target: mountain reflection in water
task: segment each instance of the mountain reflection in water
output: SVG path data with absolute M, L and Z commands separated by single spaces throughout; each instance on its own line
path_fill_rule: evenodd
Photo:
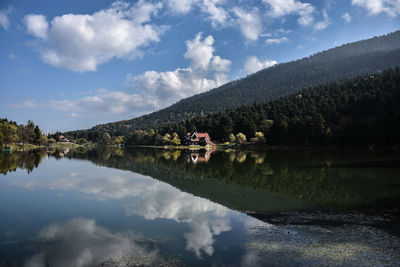
M 82 148 L 68 151 L 48 150 L 0 155 L 1 178 L 0 183 L 0 265 L 52 266 L 133 266 L 137 264 L 146 266 L 163 265 L 224 265 L 243 266 L 324 264 L 329 265 L 361 265 L 387 262 L 391 264 L 399 261 L 394 244 L 399 244 L 399 239 L 375 227 L 390 222 L 378 216 L 354 215 L 353 212 L 374 212 L 383 208 L 387 211 L 396 207 L 399 199 L 399 158 L 397 154 L 374 152 L 284 150 L 250 151 L 223 151 L 207 150 L 191 151 L 135 148 L 124 150 L 118 148 L 102 147 L 95 149 Z M 322 217 L 333 222 L 341 220 L 342 224 L 330 225 L 320 221 Z M 263 222 L 238 211 L 262 218 Z M 359 255 L 371 255 L 368 259 Z
M 197 151 L 150 149 L 141 149 L 121 150 L 104 149 L 88 151 L 72 151 L 65 157 L 89 160 L 99 165 L 140 173 L 168 183 L 182 190 L 211 200 L 233 209 L 243 211 L 277 212 L 293 210 L 358 210 L 382 208 L 388 209 L 396 206 L 400 197 L 400 193 L 397 189 L 400 184 L 398 177 L 400 168 L 400 158 L 398 154 L 371 152 L 333 151 L 317 150 L 313 151 L 303 150 L 235 151 L 209 151 L 203 150 Z M 186 164 L 195 160 L 208 164 Z

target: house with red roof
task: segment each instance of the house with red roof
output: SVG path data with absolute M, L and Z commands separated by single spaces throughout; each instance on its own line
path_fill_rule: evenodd
M 68 143 L 70 142 L 65 136 L 61 135 L 59 137 L 59 142 Z
M 187 133 L 185 140 L 185 144 L 191 146 L 215 146 L 217 145 L 213 142 L 212 141 L 208 133 L 199 133 L 195 132 L 193 133 Z

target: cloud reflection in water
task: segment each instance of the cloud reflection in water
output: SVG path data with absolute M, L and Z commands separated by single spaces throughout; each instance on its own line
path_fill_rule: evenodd
M 95 169 L 90 168 L 87 170 L 78 172 L 74 171 L 70 172 L 68 176 L 57 178 L 45 178 L 34 175 L 30 176 L 28 181 L 24 181 L 20 180 L 11 182 L 13 185 L 20 186 L 32 190 L 39 188 L 44 188 L 52 190 L 71 190 L 81 192 L 89 195 L 89 197 L 100 201 L 105 201 L 115 199 L 127 199 L 125 206 L 127 215 L 139 215 L 148 220 L 161 219 L 169 219 L 178 222 L 187 222 L 191 230 L 183 234 L 187 241 L 186 249 L 193 252 L 199 257 L 204 253 L 211 256 L 214 252 L 214 238 L 222 233 L 232 229 L 228 216 L 228 208 L 210 201 L 181 191 L 170 185 L 142 175 L 105 168 L 100 168 L 96 166 Z
M 52 224 L 44 228 L 39 235 L 41 251 L 28 259 L 25 263 L 26 267 L 53 266 L 67 267 L 72 266 L 95 266 L 109 259 L 118 259 L 124 256 L 128 255 L 140 261 L 141 257 L 156 259 L 157 255 L 157 251 L 149 251 L 139 246 L 136 242 L 122 234 L 114 234 L 107 229 L 96 225 L 95 220 L 82 218 L 77 218 L 63 223 L 58 223 Z

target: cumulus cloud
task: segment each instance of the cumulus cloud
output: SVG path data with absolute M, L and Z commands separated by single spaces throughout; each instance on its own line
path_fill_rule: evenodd
M 315 8 L 310 4 L 295 0 L 263 0 L 263 2 L 267 4 L 270 8 L 268 15 L 273 18 L 277 18 L 289 15 L 297 15 L 299 16 L 298 20 L 297 20 L 299 24 L 303 26 L 307 26 L 311 24 L 314 20 L 313 15 Z
M 268 38 L 266 41 L 267 44 L 279 44 L 285 42 L 289 41 L 288 40 L 288 38 L 287 37 L 284 37 L 280 38 Z
M 191 61 L 188 68 L 178 68 L 174 70 L 165 72 L 149 71 L 136 76 L 130 75 L 127 76 L 127 83 L 132 85 L 138 90 L 142 91 L 143 96 L 155 99 L 160 107 L 170 104 L 182 98 L 206 91 L 219 86 L 227 82 L 226 73 L 229 69 L 231 62 L 218 56 L 214 55 L 214 39 L 211 35 L 203 38 L 201 33 L 198 33 L 193 40 L 188 40 L 186 43 L 187 49 L 183 57 Z
M 161 4 L 153 4 L 141 1 L 132 6 L 125 2 L 119 1 L 112 4 L 110 8 L 98 11 L 93 14 L 67 14 L 53 18 L 50 24 L 43 15 L 37 14 L 28 14 L 24 20 L 28 32 L 37 38 L 42 41 L 38 50 L 42 58 L 45 62 L 54 66 L 67 68 L 71 70 L 80 72 L 91 71 L 95 71 L 99 65 L 104 63 L 114 58 L 125 58 L 130 59 L 141 54 L 140 49 L 152 43 L 157 43 L 160 39 L 160 35 L 165 31 L 166 27 L 150 24 L 152 16 L 158 12 L 162 6 Z
M 224 59 L 223 59 L 219 56 L 213 56 L 213 57 L 210 64 L 211 70 L 213 70 L 219 72 L 228 72 L 230 68 L 231 62 L 230 60 Z
M 319 31 L 322 30 L 326 29 L 331 23 L 331 21 L 326 10 L 323 10 L 322 15 L 323 15 L 323 19 L 315 24 L 315 30 Z
M 11 6 L 6 9 L 0 9 L 0 26 L 1 26 L 6 30 L 8 30 L 10 23 L 9 19 L 9 15 L 10 15 L 12 11 L 12 7 Z
M 22 102 L 10 105 L 15 108 L 25 108 L 34 109 L 49 108 L 60 111 L 67 112 L 73 117 L 77 117 L 76 113 L 83 117 L 89 117 L 85 114 L 95 114 L 99 113 L 106 114 L 128 115 L 130 116 L 152 111 L 169 105 L 183 98 L 215 88 L 227 82 L 227 73 L 232 62 L 214 54 L 214 39 L 211 35 L 203 38 L 201 32 L 193 39 L 186 42 L 187 49 L 183 57 L 190 61 L 188 68 L 178 68 L 174 70 L 165 72 L 149 71 L 139 75 L 127 75 L 126 83 L 136 89 L 137 93 L 129 93 L 121 91 L 110 91 L 105 89 L 101 89 L 93 92 L 89 95 L 74 99 L 52 100 L 45 102 L 39 102 L 34 99 L 30 99 Z
M 269 60 L 267 59 L 263 61 L 259 60 L 256 56 L 250 56 L 252 57 L 248 57 L 245 63 L 244 71 L 248 74 L 254 73 L 262 69 L 270 67 L 275 65 L 276 63 L 277 65 L 277 61 L 273 60 Z
M 352 0 L 352 5 L 354 5 L 359 6 L 364 8 L 368 11 L 370 15 L 377 15 L 381 13 L 385 13 L 390 16 L 393 17 L 397 17 L 400 13 L 400 1 L 398 0 Z
M 240 8 L 236 7 L 233 11 L 237 18 L 236 22 L 239 26 L 242 34 L 249 40 L 254 41 L 258 39 L 262 32 L 262 25 L 261 20 L 258 13 L 259 13 L 258 9 L 256 8 L 253 9 L 252 12 L 247 12 L 244 10 Z
M 38 38 L 45 39 L 47 39 L 48 33 L 48 28 L 49 26 L 45 16 L 41 15 L 29 14 L 24 17 L 24 22 L 27 27 L 27 29 L 28 33 L 33 35 Z
M 202 40 L 202 33 L 198 33 L 194 39 L 186 41 L 187 51 L 183 56 L 191 61 L 191 67 L 195 69 L 203 70 L 207 69 L 213 56 L 214 49 L 213 46 L 214 42 L 214 38 L 210 35 Z
M 350 23 L 352 19 L 350 14 L 346 12 L 346 14 L 345 12 L 342 16 L 343 20 L 347 23 Z

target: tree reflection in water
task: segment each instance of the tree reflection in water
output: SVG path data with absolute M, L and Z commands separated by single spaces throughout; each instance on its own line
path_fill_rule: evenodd
M 338 212 L 395 207 L 399 197 L 398 187 L 399 159 L 397 154 L 359 152 L 288 150 L 247 151 L 195 151 L 152 149 L 135 149 L 125 150 L 117 148 L 101 147 L 95 149 L 82 148 L 66 152 L 42 150 L 23 154 L 1 155 L 2 173 L 22 168 L 30 172 L 46 157 L 76 159 L 72 162 L 75 167 L 51 176 L 31 175 L 9 180 L 9 184 L 31 190 L 40 189 L 78 192 L 99 203 L 123 200 L 123 216 L 144 218 L 147 223 L 173 222 L 182 226 L 180 236 L 184 243 L 183 247 L 200 260 L 217 255 L 218 243 L 230 232 L 235 229 L 230 216 L 244 220 L 245 229 L 251 233 L 251 242 L 244 241 L 241 245 L 246 247 L 244 255 L 240 255 L 243 265 L 290 264 L 299 260 L 306 264 L 333 263 L 337 263 L 341 260 L 333 256 L 339 254 L 355 265 L 363 260 L 353 255 L 373 254 L 383 259 L 387 255 L 378 249 L 392 243 L 398 244 L 398 240 L 382 232 L 370 227 L 374 219 L 353 216 L 341 217 Z M 33 246 L 41 249 L 33 250 L 25 263 L 29 265 L 50 263 L 57 266 L 97 265 L 111 259 L 120 259 L 125 264 L 131 262 L 146 265 L 159 264 L 158 245 L 148 240 L 142 242 L 127 233 L 116 233 L 97 225 L 94 219 L 79 218 L 75 216 L 64 222 L 52 223 L 43 228 Z M 319 220 L 321 215 L 335 223 L 339 219 L 345 222 L 346 227 L 308 224 L 312 215 Z M 259 221 L 234 211 L 229 208 L 254 215 L 256 211 L 274 225 Z M 292 212 L 282 227 L 273 215 Z M 89 164 L 78 165 L 76 160 L 89 161 L 109 168 L 99 168 Z M 362 236 L 369 236 L 369 240 L 362 240 Z M 384 243 L 379 243 L 380 237 L 384 237 Z M 130 172 L 121 172 L 113 169 L 127 170 Z M 198 159 L 193 162 L 194 155 Z
M 154 178 L 168 183 L 182 190 L 211 200 L 236 210 L 258 212 L 277 212 L 293 210 L 352 210 L 375 209 L 379 207 L 390 208 L 394 207 L 400 198 L 398 175 L 400 167 L 400 160 L 398 154 L 371 152 L 361 152 L 318 150 L 217 151 L 213 150 L 204 150 L 192 151 L 136 148 L 127 150 L 109 147 L 100 147 L 96 149 L 79 148 L 62 155 L 68 158 L 83 160 L 88 160 L 98 165 L 127 170 Z M 29 172 L 39 165 L 42 159 L 48 155 L 60 159 L 61 152 L 56 150 L 49 151 L 41 150 L 17 154 L 1 154 L 0 159 L 1 172 L 5 174 L 18 168 L 25 169 Z M 192 164 L 201 162 L 207 164 Z

